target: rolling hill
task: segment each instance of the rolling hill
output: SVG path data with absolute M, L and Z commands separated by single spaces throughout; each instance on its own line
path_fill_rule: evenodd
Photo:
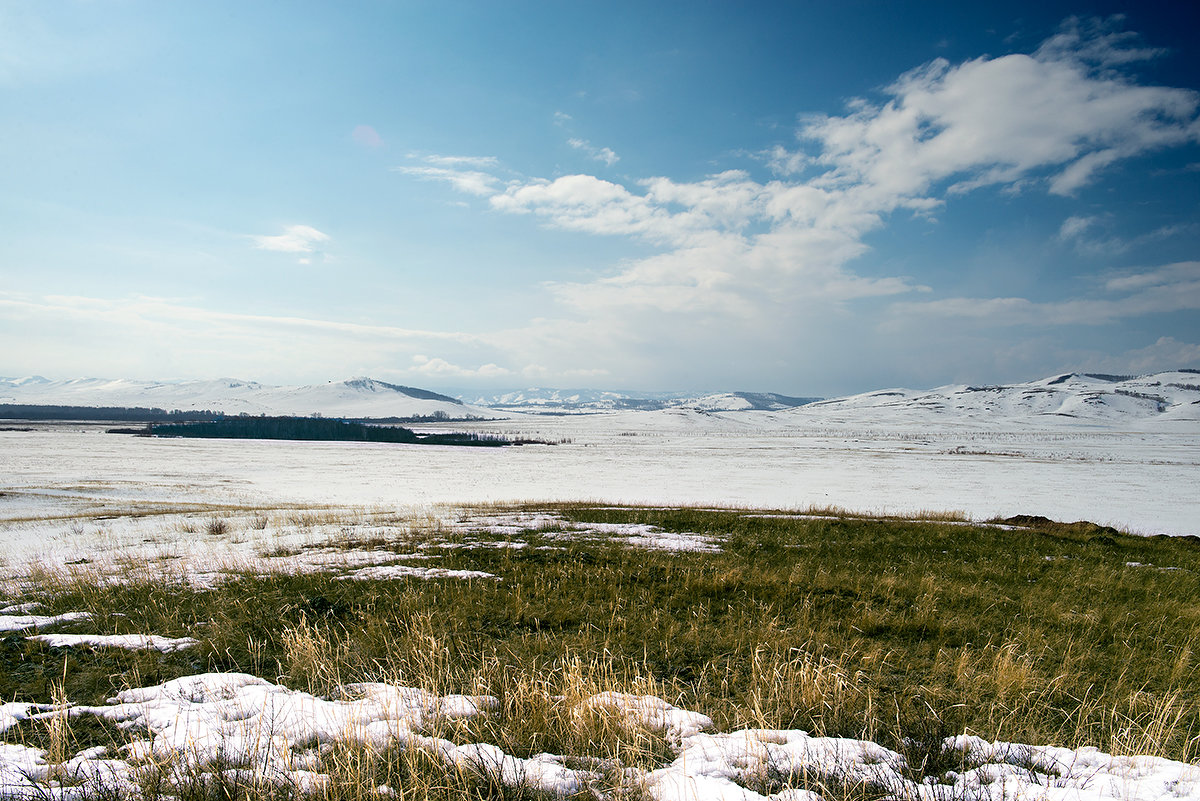
M 457 399 L 426 390 L 392 384 L 368 378 L 355 378 L 344 381 L 302 386 L 275 386 L 233 379 L 198 381 L 161 382 L 88 378 L 57 381 L 36 377 L 0 380 L 0 404 L 49 405 L 87 407 L 141 407 L 171 410 L 212 410 L 228 414 L 322 416 L 370 419 L 425 417 L 470 418 L 490 418 L 501 416 L 490 410 L 465 404 Z

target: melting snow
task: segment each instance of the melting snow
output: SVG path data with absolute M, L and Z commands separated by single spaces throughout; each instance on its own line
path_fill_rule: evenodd
M 130 650 L 154 650 L 166 653 L 180 650 L 197 645 L 197 640 L 189 637 L 177 638 L 169 638 L 156 635 L 120 634 L 108 635 L 84 634 L 45 634 L 31 636 L 26 639 L 40 641 L 52 647 L 73 647 L 77 646 L 114 647 Z
M 36 615 L 0 615 L 0 632 L 8 632 L 21 631 L 33 628 L 43 628 L 64 623 L 81 621 L 90 619 L 90 614 L 83 612 L 70 612 L 65 614 L 44 616 Z
M 492 579 L 499 580 L 500 576 L 482 571 L 438 568 L 426 568 L 403 565 L 380 565 L 369 567 L 361 568 L 346 575 L 336 577 L 340 579 L 367 580 L 409 578 L 432 579 L 437 578 L 468 579 Z
M 336 700 L 320 698 L 241 673 L 207 673 L 122 692 L 105 706 L 53 708 L 25 703 L 0 706 L 0 730 L 20 720 L 95 714 L 140 737 L 124 748 L 124 759 L 114 759 L 102 748 L 82 752 L 61 765 L 48 764 L 44 751 L 22 745 L 0 743 L 0 791 L 7 797 L 81 797 L 86 789 L 108 788 L 134 795 L 139 773 L 166 764 L 177 782 L 236 764 L 235 775 L 241 780 L 318 793 L 331 779 L 321 769 L 321 746 L 337 741 L 377 749 L 398 747 L 423 750 L 450 768 L 474 771 L 511 787 L 525 787 L 561 796 L 600 786 L 601 774 L 567 764 L 600 765 L 600 760 L 584 755 L 541 754 L 521 759 L 487 743 L 458 744 L 426 733 L 437 720 L 467 719 L 497 710 L 499 701 L 491 696 L 435 695 L 421 689 L 373 683 L 347 685 Z M 1111 756 L 1092 748 L 1071 749 L 986 741 L 968 735 L 947 739 L 945 746 L 961 753 L 965 769 L 938 777 L 910 778 L 902 755 L 867 740 L 809 736 L 804 731 L 752 729 L 715 734 L 708 716 L 679 708 L 657 697 L 607 692 L 582 700 L 582 708 L 601 709 L 623 716 L 628 724 L 663 733 L 676 752 L 672 762 L 647 772 L 630 767 L 616 773 L 620 786 L 641 790 L 658 801 L 819 801 L 821 786 L 866 786 L 888 797 L 915 801 L 1039 799 L 1050 801 L 1163 801 L 1200 799 L 1200 766 L 1154 757 Z M 57 784 L 68 780 L 81 786 L 71 789 Z

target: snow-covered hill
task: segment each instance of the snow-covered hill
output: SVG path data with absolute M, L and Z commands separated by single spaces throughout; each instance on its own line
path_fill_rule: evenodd
M 589 389 L 563 389 L 533 387 L 524 389 L 493 392 L 456 392 L 457 396 L 466 403 L 492 408 L 544 414 L 558 414 L 637 410 L 649 410 L 665 408 L 675 396 L 664 393 L 635 393 Z
M 687 408 L 705 411 L 778 411 L 803 406 L 821 400 L 820 398 L 802 398 L 770 393 L 733 392 L 706 395 L 689 401 L 683 399 L 672 405 L 681 408 Z
M 375 418 L 433 416 L 488 418 L 521 417 L 531 414 L 622 414 L 624 421 L 638 429 L 675 428 L 686 418 L 702 428 L 718 426 L 718 416 L 734 427 L 853 426 L 857 428 L 887 428 L 957 426 L 977 428 L 1020 427 L 1170 428 L 1178 430 L 1200 427 L 1200 371 L 1180 370 L 1135 377 L 1094 374 L 1067 374 L 1024 383 L 988 386 L 952 385 L 929 390 L 887 389 L 831 400 L 792 397 L 770 393 L 735 392 L 703 395 L 536 389 L 501 393 L 463 395 L 467 402 L 430 391 L 364 378 L 306 386 L 274 386 L 235 380 L 160 382 L 96 379 L 54 381 L 39 377 L 0 379 L 0 404 L 145 407 L 172 410 L 211 410 L 234 414 L 309 415 L 316 413 L 332 417 Z
M 940 424 L 1092 425 L 1110 427 L 1200 423 L 1200 371 L 1180 370 L 1135 377 L 1094 374 L 1067 374 L 1025 383 L 990 386 L 952 385 L 929 390 L 889 389 L 814 403 L 794 410 L 796 416 L 813 421 L 857 423 Z
M 305 386 L 276 386 L 231 379 L 199 381 L 160 382 L 87 378 L 56 381 L 36 376 L 16 379 L 0 379 L 0 404 L 52 405 L 94 407 L 140 407 L 173 410 L 213 410 L 229 414 L 306 415 L 319 414 L 331 417 L 373 418 L 433 416 L 490 418 L 498 416 L 495 412 L 465 404 L 456 399 L 430 391 L 363 378 Z

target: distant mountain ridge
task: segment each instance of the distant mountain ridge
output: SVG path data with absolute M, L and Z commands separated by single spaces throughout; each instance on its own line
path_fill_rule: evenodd
M 670 415 L 723 416 L 738 420 L 738 413 L 752 413 L 786 425 L 880 427 L 960 425 L 969 427 L 1001 425 L 1130 428 L 1165 425 L 1181 431 L 1180 424 L 1200 424 L 1200 370 L 1183 369 L 1140 376 L 1069 372 L 1030 382 L 999 385 L 950 385 L 929 390 L 887 389 L 827 400 L 768 393 L 734 392 L 709 394 L 633 393 L 598 390 L 529 389 L 492 394 L 462 393 L 459 397 L 364 377 L 308 386 L 274 386 L 236 379 L 166 382 L 101 379 L 52 380 L 37 376 L 0 380 L 0 404 L 157 408 L 169 411 L 215 410 L 229 414 L 323 416 L 357 419 L 495 419 L 543 414 L 608 414 L 646 411 Z
M 274 386 L 236 379 L 166 382 L 87 378 L 56 381 L 37 376 L 13 379 L 0 379 L 0 404 L 53 405 L 80 407 L 139 407 L 186 411 L 209 410 L 232 414 L 309 416 L 315 414 L 333 417 L 383 419 L 429 418 L 434 419 L 493 418 L 499 415 L 489 410 L 468 405 L 455 398 L 427 390 L 392 384 L 365 377 L 305 386 Z
M 656 392 L 652 393 L 640 393 L 585 389 L 530 388 L 522 390 L 510 390 L 488 394 L 460 392 L 459 396 L 478 406 L 528 413 L 555 414 L 630 411 L 652 411 L 675 408 L 711 411 L 777 411 L 810 403 L 822 399 L 815 397 L 796 397 L 773 393 L 734 392 L 705 394 Z

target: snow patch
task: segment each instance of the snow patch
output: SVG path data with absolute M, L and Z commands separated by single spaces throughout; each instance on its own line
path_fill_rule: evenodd
M 44 628 L 65 623 L 82 621 L 91 619 L 91 614 L 84 612 L 70 612 L 62 614 L 45 616 L 37 615 L 0 615 L 0 632 L 10 632 L 21 631 L 34 628 Z
M 103 647 L 114 647 L 130 650 L 153 650 L 165 653 L 173 652 L 194 646 L 198 641 L 190 637 L 176 638 L 169 638 L 156 635 L 121 634 L 107 635 L 85 634 L 45 634 L 28 636 L 28 639 L 42 642 L 51 647 L 75 647 L 80 646 Z
M 139 773 L 169 764 L 176 781 L 201 778 L 218 771 L 237 780 L 315 793 L 328 786 L 331 777 L 321 771 L 321 748 L 335 741 L 379 750 L 395 746 L 424 750 L 449 769 L 474 771 L 506 786 L 528 788 L 561 797 L 598 787 L 601 773 L 567 766 L 576 763 L 601 768 L 601 760 L 585 754 L 568 756 L 545 753 L 522 759 L 488 743 L 459 744 L 425 733 L 439 720 L 465 720 L 497 710 L 500 702 L 492 696 L 438 695 L 416 688 L 376 683 L 347 684 L 333 700 L 288 689 L 245 673 L 208 673 L 121 692 L 105 706 L 55 709 L 26 703 L 0 706 L 0 723 L 60 715 L 96 715 L 143 737 L 124 747 L 125 759 L 110 759 L 105 748 L 89 749 L 60 765 L 48 764 L 43 750 L 0 742 L 0 789 L 6 797 L 82 797 L 73 790 L 109 788 L 135 795 Z M 726 733 L 712 732 L 712 719 L 652 696 L 605 692 L 582 700 L 581 708 L 620 714 L 629 724 L 663 733 L 675 752 L 671 762 L 648 771 L 613 764 L 620 795 L 639 790 L 657 801 L 820 801 L 822 788 L 859 787 L 883 797 L 913 801 L 1006 801 L 1012 799 L 1059 801 L 1200 801 L 1200 766 L 1154 757 L 1109 755 L 1092 748 L 1074 749 L 988 741 L 965 735 L 947 739 L 943 746 L 962 754 L 962 769 L 941 776 L 911 777 L 903 756 L 869 740 L 811 736 L 800 730 L 747 729 Z M 254 766 L 230 771 L 229 765 Z

